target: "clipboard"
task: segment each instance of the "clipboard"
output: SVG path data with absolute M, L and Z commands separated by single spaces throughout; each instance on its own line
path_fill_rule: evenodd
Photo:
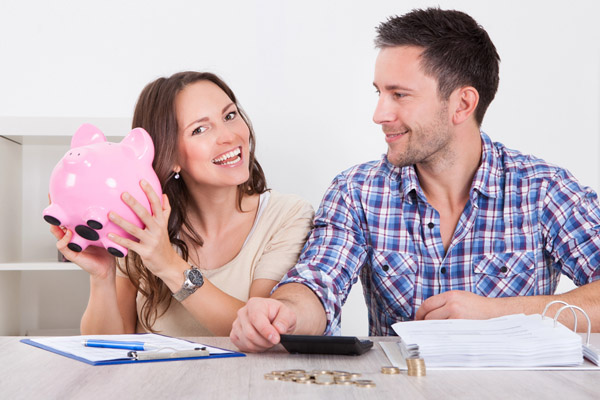
M 224 349 L 173 337 L 151 333 L 149 334 L 102 335 L 65 336 L 61 337 L 47 337 L 22 339 L 20 342 L 91 365 L 102 365 L 131 364 L 153 362 L 207 359 L 233 357 L 242 357 L 246 354 L 230 350 Z M 140 357 L 125 349 L 103 349 L 83 346 L 83 341 L 87 339 L 99 339 L 122 341 L 140 341 L 151 345 L 164 352 L 165 357 Z M 193 351 L 193 349 L 204 348 L 197 357 Z M 141 353 L 151 353 L 149 352 L 137 352 Z

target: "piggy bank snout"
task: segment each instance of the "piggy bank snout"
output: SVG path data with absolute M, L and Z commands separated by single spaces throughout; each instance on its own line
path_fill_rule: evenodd
M 74 149 L 70 149 L 64 156 L 62 161 L 64 166 L 67 167 L 84 164 L 89 164 L 91 155 L 88 149 L 82 148 L 76 148 Z

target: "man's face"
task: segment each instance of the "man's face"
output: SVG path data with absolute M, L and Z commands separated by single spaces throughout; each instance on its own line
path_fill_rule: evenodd
M 388 146 L 387 159 L 393 164 L 401 167 L 409 165 L 430 163 L 444 156 L 451 137 L 449 130 L 451 126 L 447 103 L 439 98 L 437 87 L 438 83 L 435 78 L 425 75 L 421 69 L 420 56 L 423 48 L 411 46 L 399 46 L 382 49 L 376 59 L 374 85 L 380 95 L 373 118 L 374 122 L 382 126 Z

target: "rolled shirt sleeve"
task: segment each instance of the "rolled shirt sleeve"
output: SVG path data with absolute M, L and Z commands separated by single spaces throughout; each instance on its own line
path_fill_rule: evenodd
M 353 207 L 354 201 L 350 195 L 343 173 L 335 179 L 328 189 L 321 204 L 315 216 L 314 227 L 298 262 L 274 289 L 289 283 L 301 283 L 310 288 L 319 298 L 325 310 L 327 318 L 327 325 L 324 335 L 339 334 L 341 319 L 341 307 L 345 302 L 351 287 L 358 279 L 361 268 L 365 261 L 367 254 L 367 247 L 357 210 Z

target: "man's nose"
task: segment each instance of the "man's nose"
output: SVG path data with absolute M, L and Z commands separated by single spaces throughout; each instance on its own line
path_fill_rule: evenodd
M 388 99 L 384 96 L 380 96 L 376 107 L 373 116 L 373 121 L 377 124 L 383 124 L 392 122 L 396 119 L 395 114 Z

